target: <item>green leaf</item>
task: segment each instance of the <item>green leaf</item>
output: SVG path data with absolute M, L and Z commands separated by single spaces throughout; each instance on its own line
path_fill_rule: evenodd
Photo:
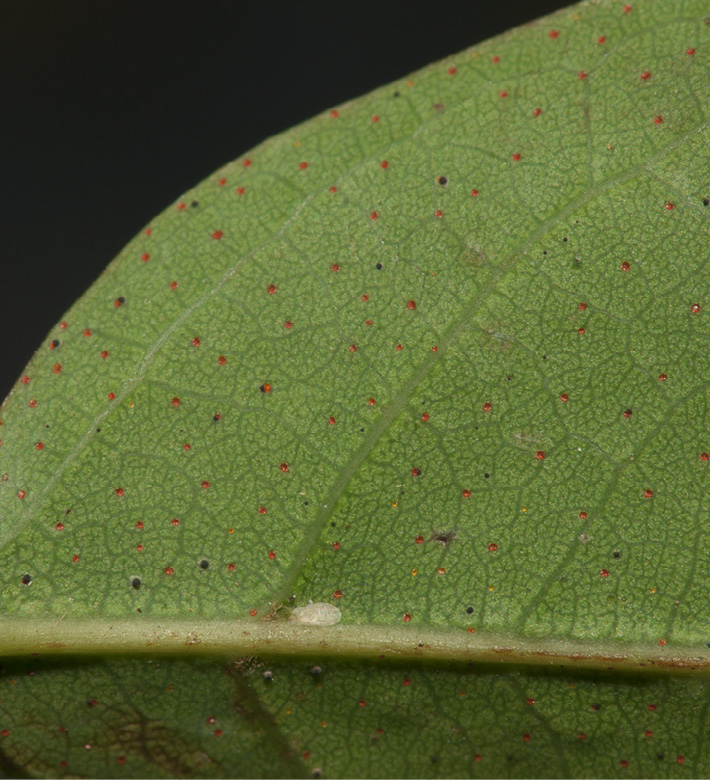
M 137 236 L 52 331 L 3 405 L 0 454 L 0 655 L 0 771 L 8 776 L 185 777 L 288 776 L 705 776 L 710 770 L 706 739 L 710 629 L 708 509 L 708 315 L 710 10 L 706 0 L 587 2 L 454 56 L 267 141 L 188 192 Z

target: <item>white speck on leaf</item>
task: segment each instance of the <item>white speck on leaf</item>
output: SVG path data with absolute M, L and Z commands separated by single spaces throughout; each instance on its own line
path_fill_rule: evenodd
M 290 622 L 308 625 L 333 625 L 339 622 L 341 617 L 341 610 L 333 605 L 322 602 L 310 602 L 307 606 L 295 608 L 288 617 Z

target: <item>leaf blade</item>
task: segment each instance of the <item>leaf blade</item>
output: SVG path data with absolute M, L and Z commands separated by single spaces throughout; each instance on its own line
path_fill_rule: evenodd
M 50 617 L 71 635 L 92 620 L 135 621 L 138 633 L 192 619 L 215 642 L 220 621 L 274 621 L 276 644 L 289 607 L 326 601 L 342 610 L 342 625 L 329 636 L 392 635 L 403 652 L 409 637 L 435 633 L 466 650 L 494 651 L 500 636 L 529 654 L 565 641 L 601 670 L 633 646 L 636 662 L 702 669 L 706 659 L 708 609 L 703 577 L 710 560 L 704 521 L 707 298 L 707 103 L 704 4 L 700 0 L 630 8 L 611 2 L 586 3 L 428 68 L 272 139 L 209 178 L 162 214 L 127 247 L 48 339 L 3 407 L 0 549 L 6 562 L 0 599 L 8 651 Z M 596 756 L 595 773 L 614 772 Z M 521 771 L 542 772 L 534 760 Z

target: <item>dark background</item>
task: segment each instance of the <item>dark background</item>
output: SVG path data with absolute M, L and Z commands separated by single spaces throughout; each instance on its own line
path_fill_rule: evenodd
M 466 2 L 375 2 L 371 0 L 285 3 L 270 1 L 244 3 L 239 0 L 0 0 L 0 237 L 0 400 L 5 396 L 48 331 L 135 233 L 186 189 L 259 142 L 315 114 L 491 36 L 567 5 L 569 0 L 470 0 Z

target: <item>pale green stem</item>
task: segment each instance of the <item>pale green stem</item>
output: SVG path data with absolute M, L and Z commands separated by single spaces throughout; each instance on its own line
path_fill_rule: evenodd
M 710 673 L 710 650 L 704 645 L 688 646 L 633 643 L 609 640 L 515 637 L 482 632 L 470 633 L 464 630 L 443 630 L 410 626 L 349 625 L 317 626 L 299 625 L 282 620 L 195 621 L 161 620 L 42 620 L 0 619 L 0 656 L 53 655 L 108 655 L 255 656 L 271 658 L 305 656 L 320 659 L 366 660 L 376 662 L 383 659 L 453 661 L 508 665 L 515 664 L 571 670 L 582 669 L 633 672 Z

